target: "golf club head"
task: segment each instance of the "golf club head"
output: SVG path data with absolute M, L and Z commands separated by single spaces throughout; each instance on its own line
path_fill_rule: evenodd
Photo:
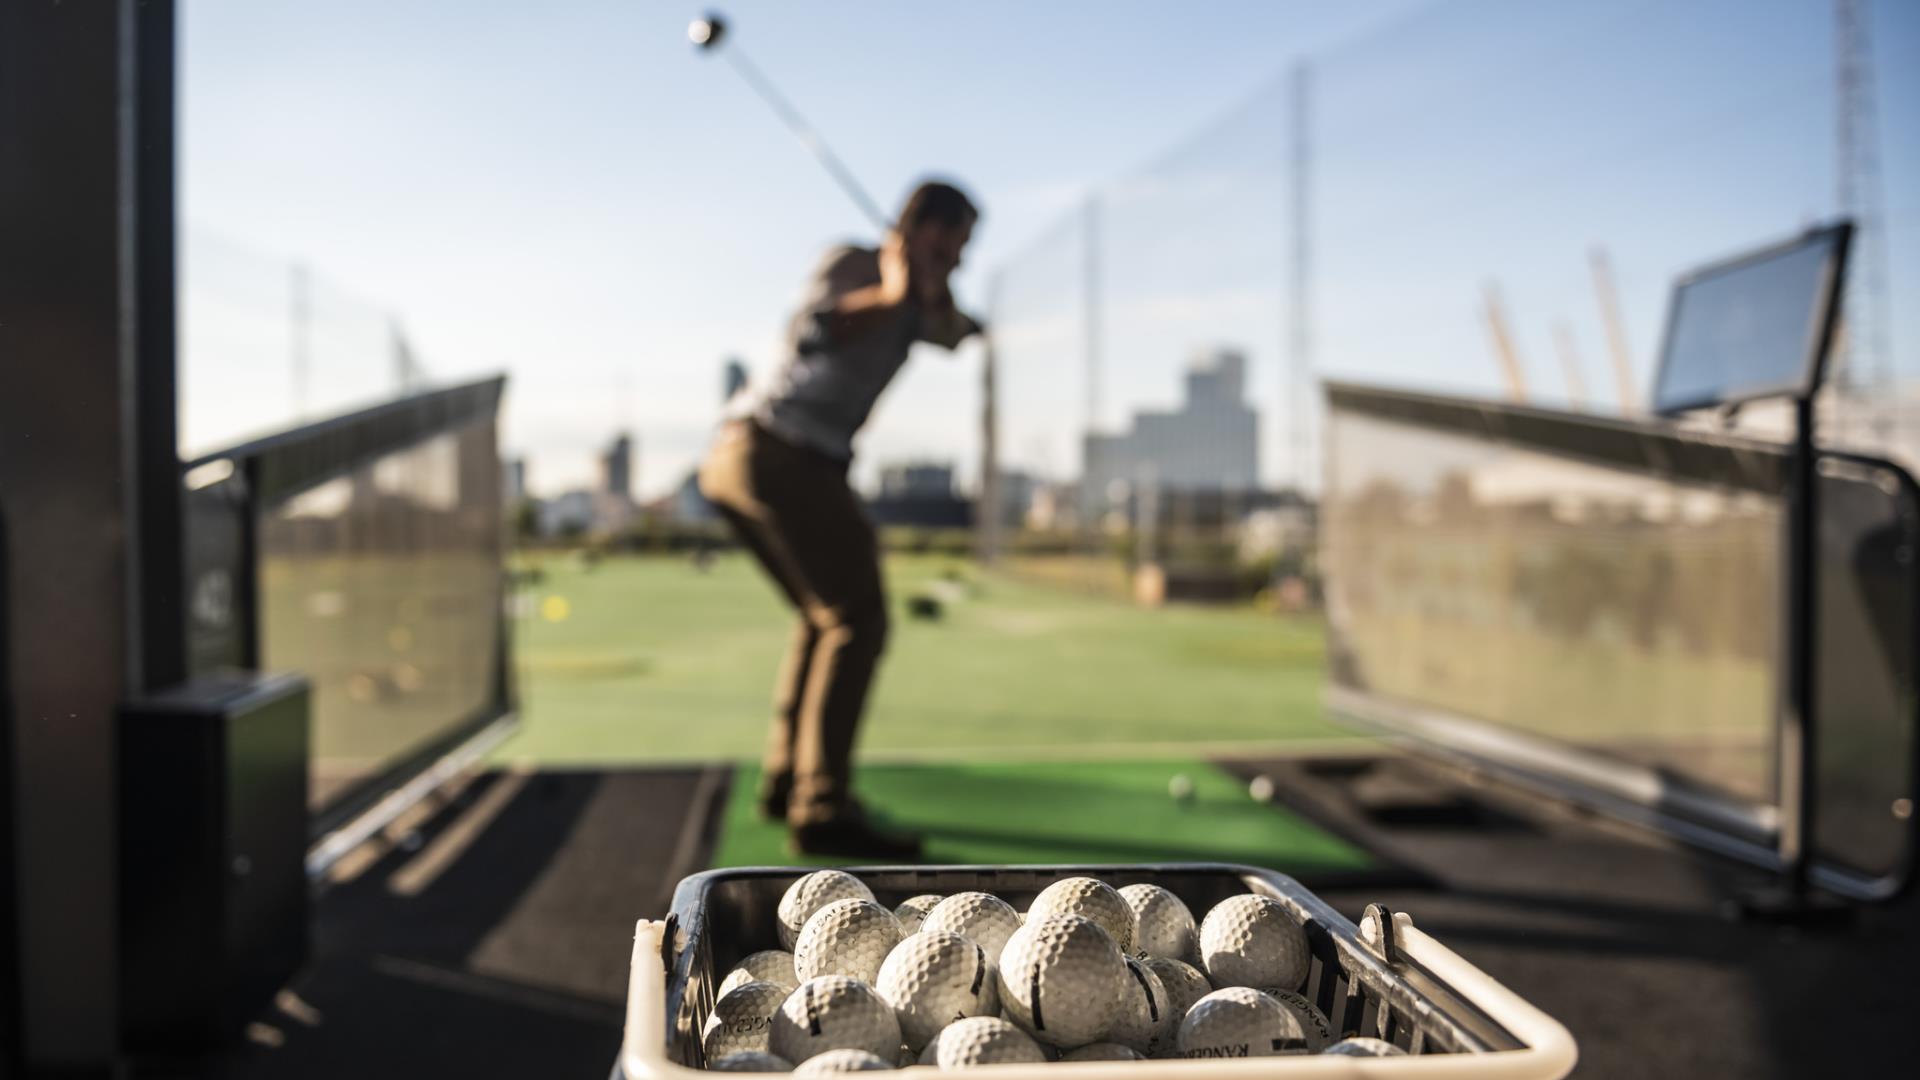
M 702 52 L 711 51 L 719 46 L 726 34 L 726 22 L 721 13 L 710 11 L 691 23 L 688 32 L 689 39 Z

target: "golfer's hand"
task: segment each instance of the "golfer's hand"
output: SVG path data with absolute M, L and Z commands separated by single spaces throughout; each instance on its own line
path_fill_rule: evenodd
M 881 297 L 885 303 L 896 306 L 919 301 L 919 289 L 913 265 L 904 238 L 896 231 L 888 230 L 879 252 L 880 282 Z

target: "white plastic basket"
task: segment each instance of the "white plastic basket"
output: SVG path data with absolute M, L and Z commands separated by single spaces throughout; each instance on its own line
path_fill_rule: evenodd
M 1411 919 L 1374 905 L 1358 928 L 1288 876 L 1252 867 L 1216 864 L 1118 866 L 851 868 L 888 907 L 914 894 L 992 891 L 1018 906 L 1054 880 L 1083 873 L 1119 886 L 1143 881 L 1169 888 L 1200 915 L 1230 894 L 1255 891 L 1286 904 L 1306 931 L 1314 960 L 1304 993 L 1326 1013 L 1340 1033 L 1381 1037 L 1409 1051 L 1409 1056 L 1382 1058 L 1330 1056 L 993 1066 L 997 1080 L 1243 1080 L 1250 1077 L 1328 1078 L 1471 1077 L 1477 1080 L 1557 1080 L 1570 1074 L 1577 1057 L 1575 1042 L 1563 1026 L 1412 925 Z M 774 914 L 781 896 L 805 867 L 709 871 L 681 882 L 667 921 L 642 920 L 636 927 L 624 1038 L 614 1080 L 704 1080 L 699 1037 L 719 980 L 740 957 L 774 944 Z

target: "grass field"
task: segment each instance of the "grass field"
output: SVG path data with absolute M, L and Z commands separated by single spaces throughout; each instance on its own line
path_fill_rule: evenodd
M 1343 736 L 1319 717 L 1322 630 L 1316 619 L 1278 617 L 1249 610 L 1190 607 L 1144 610 L 1116 600 L 995 576 L 979 576 L 959 562 L 935 557 L 896 557 L 887 565 L 895 625 L 861 742 L 869 760 L 992 758 L 998 749 L 1024 760 L 1211 755 L 1243 746 Z M 567 558 L 550 558 L 517 632 L 525 730 L 500 750 L 500 758 L 547 766 L 755 759 L 764 737 L 771 687 L 792 619 L 756 568 L 741 556 L 723 556 L 704 574 L 680 558 L 618 558 L 588 569 Z M 902 599 L 932 585 L 957 594 L 937 623 L 907 618 Z M 957 568 L 964 578 L 958 587 L 939 579 Z

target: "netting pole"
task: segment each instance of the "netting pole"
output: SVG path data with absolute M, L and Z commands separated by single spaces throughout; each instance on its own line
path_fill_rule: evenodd
M 1308 423 L 1312 344 L 1309 283 L 1311 270 L 1310 201 L 1311 154 L 1310 131 L 1310 68 L 1304 60 L 1294 64 L 1291 81 L 1291 228 L 1293 241 L 1289 293 L 1288 365 L 1289 375 L 1288 410 L 1289 437 L 1292 453 L 1291 471 L 1295 490 L 1304 493 L 1310 480 L 1309 460 L 1311 451 Z
M 1086 451 L 1099 428 L 1101 375 L 1101 300 L 1100 247 L 1100 207 L 1098 193 L 1090 193 L 1085 204 L 1083 246 L 1083 308 L 1082 343 L 1083 349 L 1085 409 L 1082 444 L 1083 530 L 1090 546 L 1097 549 L 1099 530 L 1098 512 L 1106 498 L 1093 482 L 1090 456 Z
M 981 376 L 981 426 L 980 491 L 976 532 L 977 559 L 984 566 L 994 566 L 1000 553 L 1003 507 L 1001 498 L 998 441 L 996 370 L 997 356 L 995 340 L 998 324 L 1001 277 L 996 273 L 989 283 L 986 333 L 982 337 L 984 347 Z

